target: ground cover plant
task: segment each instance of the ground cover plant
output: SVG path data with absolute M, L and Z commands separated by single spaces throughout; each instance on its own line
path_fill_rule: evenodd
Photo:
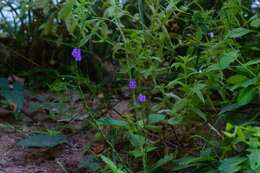
M 260 129 L 259 125 L 260 105 L 260 23 L 260 2 L 248 0 L 148 0 L 77 0 L 55 1 L 45 0 L 29 1 L 25 0 L 13 1 L 6 0 L 0 3 L 0 9 L 8 8 L 19 16 L 10 21 L 1 11 L 2 21 L 0 27 L 5 37 L 0 45 L 2 77 L 0 81 L 1 109 L 7 110 L 18 119 L 24 116 L 29 117 L 33 123 L 39 125 L 33 132 L 40 135 L 32 135 L 17 142 L 18 146 L 53 148 L 63 145 L 72 146 L 71 139 L 78 134 L 91 134 L 90 141 L 86 142 L 81 152 L 86 154 L 85 159 L 76 164 L 84 172 L 142 173 L 163 172 L 215 173 L 251 172 L 260 173 Z M 27 99 L 24 100 L 24 85 L 29 91 L 28 96 L 40 90 L 56 96 L 54 98 L 38 97 L 36 102 L 32 103 L 29 109 L 35 111 L 44 110 L 48 120 L 61 126 L 52 128 L 42 127 L 44 120 L 39 120 L 25 110 Z M 77 172 L 67 168 L 60 162 L 56 162 L 64 172 Z M 24 83 L 15 76 L 3 78 L 11 74 L 27 79 Z M 83 122 L 80 127 L 75 128 L 75 121 Z M 20 10 L 14 10 L 14 5 Z

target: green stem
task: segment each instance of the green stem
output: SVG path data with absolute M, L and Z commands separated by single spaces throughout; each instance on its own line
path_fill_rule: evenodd
M 80 83 L 77 79 L 78 84 L 78 88 L 80 93 L 80 96 L 83 100 L 84 109 L 87 111 L 91 119 L 91 121 L 102 136 L 111 149 L 112 149 L 113 153 L 115 153 L 117 158 L 118 158 L 121 163 L 125 168 L 128 173 L 131 173 L 131 171 L 130 171 L 125 163 L 118 153 L 113 145 L 105 135 L 102 130 L 100 126 L 97 122 L 94 115 L 90 110 L 86 99 L 84 94 L 80 85 Z M 77 74 L 76 72 L 77 78 L 81 78 L 80 77 L 78 66 L 76 66 L 77 70 Z

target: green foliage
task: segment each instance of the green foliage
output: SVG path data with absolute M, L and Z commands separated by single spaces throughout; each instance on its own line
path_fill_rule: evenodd
M 260 36 L 259 27 L 259 14 L 255 14 L 249 7 L 250 1 L 235 0 L 217 1 L 188 0 L 180 1 L 153 0 L 147 1 L 142 0 L 134 1 L 101 0 L 85 1 L 67 0 L 55 5 L 51 4 L 49 9 L 44 9 L 47 1 L 28 3 L 36 9 L 44 10 L 43 20 L 37 18 L 29 20 L 29 22 L 37 21 L 41 22 L 40 30 L 27 30 L 21 33 L 33 33 L 38 31 L 45 36 L 53 36 L 49 41 L 58 45 L 81 48 L 85 57 L 78 65 L 59 61 L 60 64 L 66 63 L 64 71 L 51 75 L 54 79 L 51 84 L 47 83 L 52 91 L 63 92 L 69 89 L 86 87 L 95 96 L 102 89 L 102 84 L 96 86 L 90 81 L 91 77 L 96 78 L 99 82 L 103 80 L 105 72 L 112 74 L 103 65 L 107 61 L 115 63 L 119 69 L 116 75 L 108 79 L 108 83 L 113 84 L 112 78 L 117 82 L 116 89 L 132 79 L 136 80 L 137 88 L 129 91 L 131 98 L 131 114 L 123 115 L 120 120 L 106 116 L 96 119 L 95 115 L 90 114 L 91 120 L 109 146 L 112 151 L 111 159 L 103 155 L 99 157 L 109 167 L 102 169 L 93 159 L 80 165 L 94 171 L 113 172 L 131 172 L 128 166 L 117 151 L 116 145 L 121 142 L 127 143 L 122 150 L 126 150 L 125 155 L 135 156 L 128 158 L 138 166 L 132 172 L 154 173 L 160 169 L 166 172 L 186 169 L 190 172 L 231 172 L 248 171 L 259 172 L 259 126 L 248 124 L 259 121 L 260 78 L 259 41 Z M 192 143 L 195 137 L 200 138 L 200 143 L 183 154 L 181 147 L 173 147 L 169 145 L 180 146 L 182 142 Z M 110 126 L 120 131 L 120 135 L 110 135 L 111 141 L 106 137 L 103 126 Z M 146 95 L 146 102 L 136 104 L 136 96 L 141 93 Z M 219 121 L 227 126 L 225 131 L 222 135 L 223 127 L 219 126 Z M 189 154 L 197 151 L 201 151 L 200 155 L 196 157 Z M 88 76 L 80 76 L 83 70 L 88 72 Z M 56 28 L 63 28 L 64 32 L 58 32 Z M 221 139 L 212 135 L 211 131 L 217 134 Z M 24 6 L 24 11 L 31 11 Z M 69 72 L 72 75 L 61 75 Z M 240 122 L 233 124 L 229 122 Z
M 60 144 L 68 142 L 66 138 L 68 137 L 62 134 L 58 134 L 53 136 L 45 135 L 39 135 L 30 137 L 26 139 L 24 139 L 16 143 L 16 145 L 22 146 L 39 147 L 53 147 Z

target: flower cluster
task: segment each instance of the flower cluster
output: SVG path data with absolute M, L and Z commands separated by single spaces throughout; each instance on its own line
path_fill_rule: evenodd
M 145 102 L 146 100 L 146 96 L 142 94 L 139 94 L 138 98 L 136 102 L 136 104 L 140 104 L 141 102 Z M 135 89 L 137 86 L 136 81 L 134 80 L 130 80 L 129 84 L 128 85 L 129 88 L 131 89 Z
M 81 61 L 82 57 L 81 56 L 81 50 L 78 48 L 74 48 L 72 51 L 72 55 L 75 59 L 75 61 Z

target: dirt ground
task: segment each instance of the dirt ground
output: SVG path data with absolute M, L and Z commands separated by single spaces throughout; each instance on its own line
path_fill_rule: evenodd
M 15 145 L 16 142 L 27 137 L 30 134 L 19 133 L 11 130 L 7 131 L 2 129 L 0 131 L 0 173 L 63 173 L 64 171 L 60 165 L 64 166 L 68 172 L 73 173 L 84 173 L 88 172 L 84 169 L 79 169 L 77 166 L 79 163 L 86 160 L 86 157 L 83 152 L 83 145 L 89 142 L 89 140 L 86 134 L 82 133 L 77 135 L 73 137 L 69 140 L 70 145 L 62 144 L 56 147 L 50 148 L 37 148 L 18 146 Z
M 86 161 L 87 156 L 83 152 L 85 144 L 95 145 L 92 139 L 94 132 L 86 130 L 81 132 L 76 135 L 69 138 L 69 144 L 61 144 L 55 147 L 49 148 L 37 148 L 14 145 L 19 141 L 29 137 L 35 135 L 35 131 L 51 129 L 60 129 L 67 125 L 71 131 L 62 133 L 69 134 L 74 132 L 84 125 L 86 122 L 87 117 L 82 108 L 83 107 L 79 97 L 74 95 L 67 95 L 70 101 L 64 105 L 71 107 L 69 110 L 65 110 L 71 117 L 61 117 L 54 121 L 50 119 L 50 112 L 55 111 L 56 107 L 51 107 L 45 106 L 34 112 L 30 112 L 30 106 L 39 103 L 39 98 L 46 97 L 51 103 L 59 102 L 58 96 L 53 95 L 39 94 L 33 96 L 27 92 L 25 96 L 25 103 L 24 108 L 31 117 L 26 116 L 25 114 L 21 114 L 20 118 L 16 119 L 11 115 L 0 116 L 0 173 L 64 173 L 63 167 L 70 173 L 86 173 L 89 171 L 84 168 L 78 168 L 78 164 L 81 162 Z M 119 101 L 114 108 L 117 111 L 112 113 L 112 116 L 118 116 L 118 114 L 123 114 L 129 110 L 127 101 Z M 94 109 L 99 104 L 97 100 L 94 100 L 92 105 Z M 69 119 L 78 114 L 79 119 L 75 120 Z M 34 121 L 31 120 L 33 117 Z

